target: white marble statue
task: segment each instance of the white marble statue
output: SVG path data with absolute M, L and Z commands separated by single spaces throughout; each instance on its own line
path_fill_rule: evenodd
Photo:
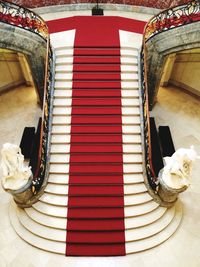
M 197 154 L 192 145 L 189 149 L 181 148 L 176 151 L 171 157 L 166 157 L 164 158 L 165 164 L 165 166 L 160 174 L 163 181 L 167 186 L 173 189 L 180 189 L 185 187 L 187 188 L 190 184 L 190 176 L 192 167 L 192 163 L 198 158 L 200 158 Z
M 2 183 L 4 189 L 15 190 L 17 190 L 23 187 L 27 182 L 31 176 L 32 175 L 31 168 L 32 167 L 25 166 L 24 163 L 24 157 L 21 153 L 21 149 L 16 145 L 8 143 L 7 143 L 5 144 L 4 144 L 2 149 L 1 152 L 2 159 L 1 164 L 1 168 L 3 172 Z

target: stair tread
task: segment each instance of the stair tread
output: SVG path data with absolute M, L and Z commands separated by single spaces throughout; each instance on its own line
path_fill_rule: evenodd
M 69 98 L 57 99 L 59 98 L 54 99 L 54 101 L 53 105 L 56 106 L 70 106 L 74 107 L 78 106 L 80 107 L 82 106 L 87 107 L 91 106 L 95 107 L 102 106 L 102 107 L 107 106 L 120 106 L 118 107 L 125 106 L 139 106 L 139 99 L 135 98 L 122 99 L 118 98 L 111 98 L 113 99 L 108 98 L 104 97 L 106 98 L 87 98 L 89 99 L 81 98 L 75 98 L 71 99 Z
M 75 219 L 73 225 L 68 225 L 68 230 L 78 230 L 82 231 L 89 230 L 93 231 L 94 230 L 102 231 L 102 230 L 106 231 L 115 230 L 120 230 L 119 224 L 115 226 L 115 224 L 113 224 L 113 220 L 121 220 L 119 219 L 105 219 L 101 220 L 101 224 L 99 224 L 99 220 L 97 219 Z M 158 207 L 158 208 L 146 214 L 131 218 L 126 218 L 124 219 L 124 223 L 125 229 L 132 229 L 143 226 L 153 223 L 162 217 L 167 211 L 167 209 L 163 207 Z M 49 216 L 42 213 L 41 213 L 33 208 L 29 208 L 25 209 L 25 211 L 30 218 L 40 224 L 50 227 L 65 230 L 66 228 L 67 223 L 67 219 L 63 217 L 63 218 Z
M 65 155 L 63 154 L 51 154 L 50 159 L 50 163 L 69 163 L 69 161 L 76 163 L 88 163 L 86 162 L 95 163 L 138 163 L 142 163 L 142 155 L 140 154 L 127 154 L 123 155 L 123 158 L 119 158 L 118 155 L 113 154 L 112 156 L 111 156 L 107 154 L 98 154 L 94 153 L 89 155 L 87 154 L 82 153 L 78 154 L 74 154 L 68 155 L 70 154 Z
M 47 193 L 45 193 L 40 197 L 40 201 L 52 205 L 68 207 L 68 209 L 73 207 L 82 208 L 91 207 L 95 207 L 99 209 L 101 208 L 112 207 L 116 207 L 130 206 L 139 205 L 150 201 L 152 198 L 148 193 L 144 192 L 143 193 L 131 195 L 126 195 L 122 199 L 122 194 L 118 196 L 107 196 L 106 194 L 101 196 L 76 196 L 68 195 L 70 196 L 55 195 Z
M 139 107 L 122 107 L 122 109 L 121 109 L 118 107 L 90 107 L 86 106 L 88 107 L 73 107 L 73 114 L 76 115 L 88 115 L 92 114 L 97 115 L 138 115 L 140 114 L 140 111 Z M 71 115 L 71 109 L 63 107 L 54 107 L 53 111 L 53 115 L 64 115 L 68 116 Z
M 68 209 L 68 215 L 66 207 L 53 205 L 49 204 L 39 201 L 37 203 L 33 204 L 33 208 L 37 209 L 36 210 L 49 216 L 59 217 L 63 218 L 72 219 L 104 219 L 125 218 L 139 216 L 149 213 L 156 209 L 159 205 L 152 200 L 152 201 L 147 202 L 139 205 L 132 206 L 128 206 L 123 208 L 123 215 L 122 212 L 122 208 L 113 208 L 115 207 L 109 208 L 101 208 L 101 214 L 97 214 L 96 212 L 96 208 L 83 208 L 79 209 L 79 214 L 76 213 L 78 212 L 73 213 L 74 208 Z
M 108 163 L 110 164 L 102 163 L 92 163 L 88 162 L 86 163 L 82 163 L 84 164 L 78 163 L 65 164 L 57 163 L 58 164 L 52 163 L 50 164 L 50 168 L 49 173 L 60 173 L 74 175 L 103 175 L 121 175 L 131 173 L 142 173 L 143 171 L 143 167 L 141 163 L 131 164 L 124 164 L 123 167 L 121 163 Z
M 125 64 L 130 65 L 137 64 L 137 57 L 130 55 L 125 57 L 124 55 L 121 55 L 121 59 L 118 55 L 97 55 L 99 54 L 91 55 L 78 55 L 74 54 L 73 56 L 67 55 L 64 54 L 62 57 L 56 57 L 56 64 L 66 64 L 73 63 L 74 65 L 77 64 L 107 64 L 118 64 L 116 65 Z
M 80 72 L 73 72 L 73 74 L 71 73 L 56 73 L 55 78 L 55 80 L 64 80 L 62 81 L 69 80 L 75 80 L 73 81 L 80 80 L 84 80 L 88 81 L 97 80 L 102 80 L 107 81 L 112 80 L 110 81 L 119 80 L 117 81 L 126 80 L 138 80 L 138 74 L 136 73 L 122 73 L 121 75 L 121 72 L 93 72 L 84 71 Z
M 45 193 L 50 193 L 58 195 L 72 195 L 83 196 L 85 195 L 90 196 L 88 195 L 99 196 L 105 195 L 109 196 L 120 195 L 126 194 L 124 195 L 131 195 L 146 192 L 147 190 L 144 184 L 142 183 L 128 185 L 124 185 L 124 186 L 121 190 L 121 185 L 103 185 L 99 184 L 83 185 L 78 185 L 74 184 L 69 187 L 73 189 L 69 193 L 69 189 L 68 185 L 57 185 L 48 183 L 45 189 Z
M 76 89 L 93 89 L 91 90 L 98 89 L 116 89 L 114 90 L 121 89 L 131 89 L 133 88 L 138 89 L 139 86 L 138 81 L 123 81 L 120 83 L 117 81 L 78 81 L 74 81 L 73 84 L 73 90 Z M 70 81 L 55 81 L 55 88 L 58 89 L 62 88 L 65 89 L 71 89 L 72 87 L 72 82 Z
M 131 72 L 138 72 L 138 67 L 135 65 L 125 65 L 125 64 L 121 66 L 121 70 L 120 67 L 120 65 L 116 64 L 75 64 L 73 67 L 73 71 L 76 72 L 86 72 L 84 71 L 93 72 L 105 72 L 103 73 L 110 72 Z M 57 65 L 56 67 L 56 71 L 68 71 L 70 68 L 71 67 L 65 66 L 60 65 L 62 66 Z
M 51 145 L 50 152 L 53 153 L 69 153 L 70 150 L 70 153 L 117 153 L 128 153 L 132 154 L 133 153 L 137 153 L 137 154 L 142 152 L 142 148 L 141 145 L 137 144 L 124 144 L 122 148 L 121 144 L 107 144 L 105 145 L 92 143 L 90 144 L 80 143 L 76 145 L 73 145 L 73 147 L 70 147 L 70 145 L 55 144 Z
M 114 175 L 106 176 L 107 175 L 99 176 L 85 175 L 77 176 L 78 175 L 74 176 L 71 182 L 71 184 L 113 184 L 119 184 L 119 176 Z M 67 174 L 52 174 L 50 173 L 48 182 L 49 181 L 50 183 L 59 184 L 69 184 L 69 175 Z M 124 184 L 130 184 L 139 183 L 144 181 L 143 176 L 142 174 L 124 174 L 123 176 Z
M 94 49 L 88 48 L 75 48 L 74 51 L 74 55 L 78 56 L 79 54 L 79 56 L 84 55 L 89 56 L 94 55 L 98 55 L 105 56 L 103 55 L 110 56 L 108 55 L 113 56 L 120 56 L 120 49 L 102 49 L 98 48 Z
M 57 124 L 58 125 L 86 125 L 95 124 L 110 125 L 117 124 L 121 125 L 121 124 L 129 126 L 128 125 L 140 124 L 140 117 L 138 116 L 124 116 L 122 119 L 120 115 L 93 115 L 89 114 L 91 115 L 74 115 L 72 120 L 70 116 L 53 116 L 53 120 L 52 121 L 53 125 Z M 83 119 L 84 117 L 84 121 Z
M 42 238 L 33 234 L 21 225 L 16 215 L 16 212 L 11 205 L 10 212 L 10 216 L 12 224 L 19 235 L 27 242 L 34 246 L 44 250 L 49 251 L 54 253 L 65 254 L 66 246 L 65 242 L 57 242 Z M 176 214 L 173 219 L 171 223 L 162 231 L 150 237 L 132 242 L 126 243 L 126 253 L 129 254 L 145 250 L 155 246 L 163 242 L 167 239 L 174 233 L 180 222 L 181 218 L 181 210 L 178 206 Z M 76 246 L 76 250 L 75 256 L 78 252 L 78 255 L 92 255 L 87 252 L 93 252 L 89 249 L 95 246 L 94 244 L 75 244 L 71 246 Z M 104 249 L 105 249 L 105 246 L 113 250 L 113 247 L 120 245 L 118 244 L 113 244 L 109 246 L 111 244 L 105 244 Z M 102 248 L 102 244 L 100 244 L 98 248 Z M 86 251 L 82 250 L 83 245 Z M 77 250 L 78 247 L 81 251 Z M 73 249 L 70 251 L 73 252 Z M 109 252 L 111 251 L 105 250 Z M 111 255 L 110 253 L 107 255 Z M 98 255 L 99 257 L 99 252 Z
M 53 125 L 52 129 L 52 133 L 58 134 L 60 133 L 67 134 L 71 133 L 76 134 L 111 134 L 115 133 L 114 134 L 120 133 L 118 134 L 140 134 L 141 132 L 141 130 L 140 125 L 129 125 L 121 127 L 121 125 L 99 125 L 95 124 L 93 125 L 73 125 L 72 127 L 69 125 Z
M 122 136 L 118 134 L 107 134 L 101 135 L 95 134 L 83 134 L 85 135 L 75 134 L 67 135 L 52 134 L 52 136 L 51 140 L 52 144 L 80 143 L 84 144 L 90 143 L 90 144 L 94 143 L 99 144 L 109 144 L 116 143 L 120 144 L 124 143 L 125 144 L 141 144 L 141 136 L 140 134 L 130 135 L 125 135 L 125 134 Z
M 110 97 L 108 98 L 115 97 L 121 97 L 137 98 L 139 97 L 139 93 L 137 89 L 129 90 L 124 89 L 126 90 L 105 89 L 101 90 L 102 89 L 97 89 L 93 90 L 89 89 L 73 89 L 73 93 L 72 94 L 72 89 L 69 86 L 68 90 L 65 90 L 66 88 L 62 87 L 64 88 L 64 90 L 55 88 L 54 96 L 61 97 L 72 97 L 73 94 L 74 99 L 75 98 L 82 97 L 92 98 L 101 97 Z

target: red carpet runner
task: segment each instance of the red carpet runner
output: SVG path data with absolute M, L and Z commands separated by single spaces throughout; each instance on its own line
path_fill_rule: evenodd
M 141 32 L 144 26 L 143 22 L 135 22 L 132 20 L 114 17 L 76 17 L 69 19 L 64 19 L 48 22 L 51 32 L 55 32 L 70 29 L 76 29 L 74 49 L 73 74 L 72 110 L 71 129 L 71 138 L 70 159 L 67 225 L 66 255 L 103 256 L 125 255 L 124 197 L 123 190 L 123 163 L 121 97 L 120 52 L 119 28 L 137 32 Z

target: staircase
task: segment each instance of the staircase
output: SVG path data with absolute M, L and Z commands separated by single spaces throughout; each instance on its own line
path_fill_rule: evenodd
M 120 46 L 106 47 L 87 46 L 81 47 L 74 45 L 75 30 L 63 32 L 52 34 L 52 43 L 55 48 L 56 58 L 56 64 L 54 101 L 50 158 L 50 170 L 48 184 L 42 197 L 32 207 L 22 210 L 11 204 L 10 213 L 11 221 L 16 231 L 25 241 L 38 248 L 55 253 L 77 256 L 113 256 L 129 254 L 142 251 L 158 245 L 170 237 L 175 231 L 181 221 L 181 207 L 179 203 L 169 209 L 159 206 L 148 193 L 144 184 L 142 135 L 141 128 L 141 101 L 138 79 L 138 57 L 141 44 L 141 35 L 120 30 Z

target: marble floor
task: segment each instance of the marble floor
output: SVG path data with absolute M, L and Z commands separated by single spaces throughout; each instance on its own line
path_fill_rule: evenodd
M 79 257 L 66 257 L 41 251 L 29 245 L 19 238 L 10 224 L 8 213 L 11 197 L 0 188 L 0 267 L 51 267 L 58 266 L 62 267 L 66 266 L 71 267 L 79 266 L 83 267 L 90 266 L 106 266 L 113 267 L 122 266 L 126 267 L 133 266 L 149 267 L 153 266 L 172 267 L 196 267 L 200 266 L 200 256 L 199 252 L 200 242 L 200 207 L 198 204 L 200 200 L 200 187 L 199 172 L 200 174 L 199 162 L 195 162 L 190 187 L 185 193 L 180 196 L 183 207 L 184 213 L 182 222 L 178 230 L 168 241 L 157 247 L 147 251 L 123 257 L 97 257 L 93 258 Z M 172 87 L 160 88 L 157 102 L 152 112 L 156 119 L 157 125 L 169 125 L 171 130 L 176 148 L 194 145 L 196 150 L 200 155 L 200 101 L 177 88 Z M 33 88 L 29 87 L 19 87 L 8 92 L 0 96 L 0 146 L 6 142 L 19 143 L 24 126 L 29 126 L 36 125 L 41 112 L 40 108 L 37 104 L 37 99 Z

